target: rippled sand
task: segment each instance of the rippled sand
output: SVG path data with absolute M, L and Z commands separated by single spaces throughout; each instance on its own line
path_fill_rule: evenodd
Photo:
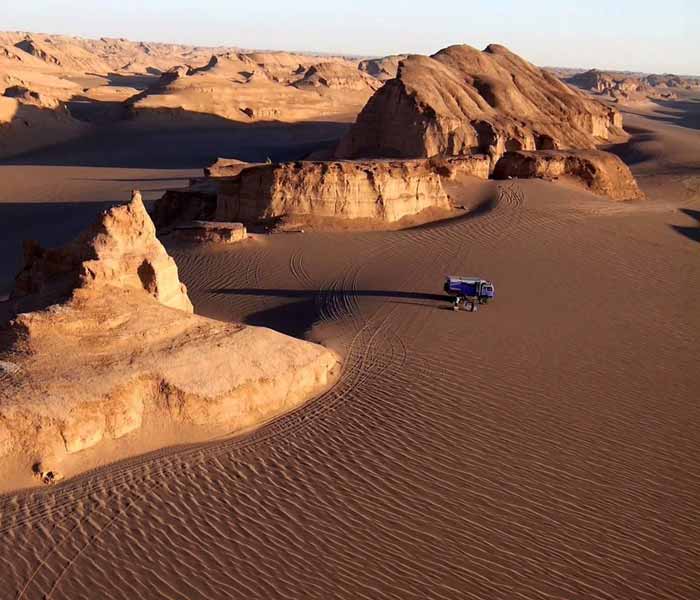
M 700 192 L 680 193 L 697 169 L 669 174 L 663 188 L 673 193 L 630 206 L 616 205 L 559 185 L 540 182 L 485 183 L 480 209 L 462 219 L 397 233 L 313 233 L 270 236 L 225 251 L 171 247 L 198 313 L 272 327 L 330 345 L 346 355 L 345 371 L 338 384 L 321 398 L 247 436 L 157 452 L 89 473 L 57 487 L 0 498 L 2 598 L 336 598 L 621 599 L 700 598 L 700 443 L 698 438 L 700 373 L 698 366 L 700 266 L 693 211 L 700 211 Z M 496 282 L 497 300 L 477 313 L 453 312 L 440 291 L 444 274 L 484 275 Z

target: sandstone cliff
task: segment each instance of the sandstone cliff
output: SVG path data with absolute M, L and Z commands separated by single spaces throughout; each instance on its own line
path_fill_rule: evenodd
M 450 205 L 439 176 L 426 161 L 366 161 L 362 162 L 302 162 L 253 166 L 241 171 L 237 177 L 221 182 L 217 203 L 217 219 L 227 221 L 259 222 L 270 221 L 291 215 L 306 215 L 323 218 L 360 219 L 372 219 L 391 223 L 429 208 L 449 209 Z
M 109 210 L 87 234 L 63 249 L 44 251 L 33 245 L 13 298 L 20 308 L 59 300 L 45 309 L 20 313 L 0 330 L 0 475 L 13 464 L 29 475 L 32 464 L 41 461 L 42 469 L 70 474 L 123 456 L 216 433 L 230 433 L 251 426 L 291 408 L 325 388 L 338 363 L 337 355 L 322 347 L 265 329 L 219 322 L 194 315 L 174 264 L 158 241 L 138 195 L 130 204 Z M 130 443 L 114 447 L 110 442 L 130 434 Z
M 596 194 L 603 195 L 615 200 L 627 200 L 640 198 L 642 194 L 628 168 L 618 156 L 605 152 L 589 150 L 585 151 L 545 151 L 529 152 L 523 151 L 507 153 L 498 161 L 493 176 L 498 179 L 515 178 L 532 178 L 555 179 L 561 177 L 569 177 L 575 179 Z
M 480 52 L 466 45 L 449 47 L 430 57 L 413 55 L 402 61 L 396 78 L 388 81 L 373 96 L 359 115 L 355 124 L 336 150 L 336 157 L 348 158 L 380 156 L 387 157 L 428 157 L 440 154 L 452 155 L 485 153 L 493 157 L 492 165 L 505 151 L 565 148 L 594 148 L 597 143 L 623 137 L 621 116 L 618 112 L 572 89 L 551 74 L 532 65 L 501 46 L 493 45 Z

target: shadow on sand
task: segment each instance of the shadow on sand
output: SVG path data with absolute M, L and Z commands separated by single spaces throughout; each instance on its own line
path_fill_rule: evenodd
M 0 240 L 0 294 L 7 292 L 12 287 L 14 278 L 22 266 L 23 254 L 22 242 L 26 239 L 36 240 L 43 246 L 48 247 L 59 246 L 68 242 L 78 236 L 81 232 L 94 223 L 100 212 L 120 202 L 66 202 L 62 203 L 0 203 L 0 223 L 12 224 L 4 229 Z
M 212 115 L 192 113 L 176 110 L 138 116 L 94 125 L 90 133 L 67 141 L 1 160 L 0 165 L 76 166 L 81 167 L 171 169 L 192 169 L 201 168 L 213 162 L 218 157 L 229 157 L 251 162 L 262 162 L 269 158 L 274 161 L 299 160 L 315 150 L 333 146 L 348 129 L 349 123 L 322 121 L 289 124 L 276 122 L 243 124 Z M 113 103 L 99 103 L 75 102 L 72 106 L 84 121 L 100 122 L 106 112 L 124 110 Z
M 644 142 L 653 141 L 659 136 L 649 129 L 625 126 L 625 130 L 630 136 L 630 140 L 620 143 L 607 145 L 602 148 L 606 151 L 616 155 L 621 159 L 629 166 L 633 166 L 652 159 L 655 156 L 651 153 L 640 149 L 639 144 Z
M 670 123 L 679 126 L 692 129 L 700 129 L 700 100 L 696 99 L 684 100 L 652 100 L 655 104 L 664 110 L 655 110 L 653 115 L 647 115 L 647 117 L 653 120 Z
M 681 212 L 697 221 L 697 226 L 693 227 L 670 225 L 674 230 L 680 234 L 696 242 L 700 242 L 700 211 L 689 209 L 681 209 Z
M 408 304 L 436 308 L 436 302 L 449 302 L 451 298 L 442 294 L 380 290 L 301 290 L 245 288 L 218 288 L 209 290 L 210 293 L 240 296 L 252 296 L 262 298 L 296 299 L 300 301 L 283 304 L 248 315 L 244 320 L 246 324 L 267 327 L 294 337 L 303 339 L 314 323 L 320 320 L 323 307 L 343 297 L 361 297 L 394 300 Z

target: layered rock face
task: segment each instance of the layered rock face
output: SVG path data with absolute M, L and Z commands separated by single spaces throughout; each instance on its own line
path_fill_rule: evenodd
M 588 150 L 584 151 L 547 151 L 529 152 L 523 151 L 507 153 L 496 164 L 494 175 L 496 179 L 517 178 L 532 178 L 553 179 L 561 177 L 571 177 L 579 181 L 594 193 L 606 196 L 615 200 L 627 200 L 640 198 L 642 194 L 628 168 L 619 157 L 606 152 Z
M 295 406 L 323 390 L 339 364 L 336 354 L 320 346 L 292 338 L 267 329 L 219 322 L 192 314 L 192 307 L 172 261 L 158 241 L 138 195 L 130 204 L 107 211 L 89 233 L 63 249 L 30 253 L 28 265 L 20 275 L 14 299 L 22 304 L 44 305 L 58 293 L 62 301 L 43 310 L 20 313 L 0 330 L 0 471 L 11 462 L 25 465 L 28 472 L 35 461 L 52 471 L 64 472 L 100 463 L 99 454 L 75 463 L 72 455 L 144 429 L 143 437 L 134 438 L 133 448 L 154 449 L 161 443 L 160 432 L 185 427 L 205 426 L 225 428 L 227 433 L 251 426 Z
M 490 158 L 486 155 L 465 155 L 456 157 L 433 157 L 429 162 L 434 171 L 442 177 L 452 180 L 461 175 L 465 175 L 482 179 L 488 179 L 490 174 Z
M 359 115 L 355 124 L 336 149 L 336 156 L 342 158 L 371 157 L 422 157 L 484 153 L 492 156 L 492 166 L 505 151 L 568 148 L 594 148 L 597 143 L 624 137 L 621 117 L 618 112 L 570 88 L 554 76 L 530 64 L 501 46 L 490 45 L 482 53 L 467 45 L 449 47 L 430 57 L 410 56 L 400 63 L 396 79 L 387 81 L 373 96 Z
M 450 205 L 439 176 L 426 161 L 366 161 L 362 162 L 300 162 L 275 165 L 261 165 L 242 170 L 237 177 L 221 182 L 217 205 L 217 219 L 227 221 L 260 222 L 273 220 L 290 215 L 310 215 L 323 218 L 366 219 L 394 222 L 404 217 L 414 215 L 428 208 L 450 209 Z

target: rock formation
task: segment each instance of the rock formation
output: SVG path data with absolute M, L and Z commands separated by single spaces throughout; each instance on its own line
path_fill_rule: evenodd
M 32 306 L 48 308 L 18 314 L 0 330 L 0 465 L 24 464 L 28 472 L 39 462 L 43 472 L 74 474 L 77 464 L 83 469 L 115 457 L 104 444 L 128 434 L 135 435 L 127 452 L 151 450 L 162 444 L 164 430 L 208 426 L 205 432 L 227 433 L 249 427 L 293 407 L 324 388 L 337 365 L 337 356 L 324 348 L 265 329 L 215 321 L 192 314 L 192 306 L 177 276 L 177 268 L 155 237 L 154 229 L 137 194 L 130 204 L 108 210 L 88 233 L 62 249 L 41 250 L 33 244 L 28 251 L 28 263 L 18 278 L 14 299 L 20 311 Z M 91 454 L 76 464 L 70 456 L 93 447 L 105 448 L 106 455 Z
M 194 242 L 211 243 L 225 243 L 227 244 L 240 242 L 247 238 L 247 231 L 245 227 L 242 223 L 237 223 L 214 221 L 205 221 L 195 220 L 187 224 L 176 227 L 177 236 L 181 239 Z
M 8 98 L 13 98 L 26 105 L 33 105 L 42 108 L 55 109 L 59 108 L 61 104 L 58 99 L 41 93 L 20 85 L 15 85 L 6 88 L 2 96 Z
M 396 77 L 400 61 L 405 59 L 409 55 L 392 55 L 379 58 L 368 59 L 360 61 L 358 65 L 358 69 L 381 81 L 385 81 Z
M 0 159 L 19 154 L 47 145 L 58 143 L 80 136 L 88 130 L 88 126 L 74 119 L 64 105 L 49 96 L 29 91 L 19 98 L 0 95 Z
M 652 75 L 644 77 L 604 72 L 595 69 L 576 74 L 566 79 L 568 83 L 585 90 L 601 95 L 618 102 L 637 102 L 649 99 L 676 99 L 677 95 L 672 89 L 682 86 L 681 80 L 672 76 L 665 77 Z
M 490 45 L 482 53 L 467 45 L 449 47 L 430 57 L 410 56 L 401 62 L 395 79 L 389 80 L 373 96 L 359 115 L 355 124 L 336 150 L 336 156 L 343 158 L 370 157 L 422 157 L 484 153 L 492 156 L 492 166 L 505 151 L 565 148 L 594 148 L 596 144 L 623 137 L 621 116 L 618 112 L 570 88 L 550 73 L 535 67 L 501 46 Z
M 231 177 L 237 175 L 244 169 L 254 165 L 255 164 L 235 159 L 219 158 L 213 163 L 204 169 L 204 175 L 207 177 L 212 177 L 216 178 L 223 177 Z
M 349 64 L 329 62 L 324 62 L 312 66 L 305 72 L 302 78 L 292 84 L 299 89 L 320 88 L 355 90 L 373 92 L 381 86 L 381 82 Z
M 472 155 L 437 157 L 433 157 L 429 162 L 432 169 L 442 177 L 452 180 L 462 175 L 465 175 L 482 179 L 488 179 L 490 174 L 490 159 L 487 155 Z
M 291 215 L 297 216 L 304 215 L 323 218 L 370 219 L 391 223 L 429 208 L 449 209 L 450 205 L 439 176 L 426 161 L 309 162 L 261 165 L 242 170 L 236 178 L 221 180 L 217 204 L 217 219 L 226 221 L 261 222 L 270 221 Z
M 347 61 L 341 59 L 318 62 L 318 58 L 282 53 L 241 53 L 230 52 L 214 56 L 202 67 L 177 67 L 163 74 L 157 84 L 129 101 L 134 117 L 164 116 L 170 111 L 177 111 L 180 119 L 187 115 L 211 115 L 238 122 L 276 121 L 295 122 L 331 116 L 346 121 L 354 117 L 377 87 L 378 82 Z
M 212 219 L 216 213 L 217 187 L 205 181 L 194 181 L 187 189 L 167 190 L 155 203 L 152 210 L 152 218 L 158 232 L 165 232 L 175 226 L 198 220 L 207 221 Z
M 522 151 L 506 153 L 496 164 L 494 175 L 496 179 L 519 178 L 531 178 L 554 179 L 562 177 L 569 177 L 578 181 L 594 193 L 606 196 L 615 200 L 627 200 L 640 198 L 642 194 L 628 168 L 619 157 L 609 153 L 595 150 L 567 151 L 540 151 L 532 152 Z
M 70 245 L 57 249 L 44 249 L 34 242 L 25 243 L 25 266 L 17 277 L 13 297 L 22 312 L 64 301 L 79 288 L 90 294 L 102 294 L 105 289 L 116 286 L 122 289 L 146 290 L 163 305 L 189 312 L 193 311 L 184 285 L 179 282 L 177 267 L 155 235 L 155 228 L 143 205 L 140 193 L 135 192 L 129 204 L 106 212 L 102 219 Z

